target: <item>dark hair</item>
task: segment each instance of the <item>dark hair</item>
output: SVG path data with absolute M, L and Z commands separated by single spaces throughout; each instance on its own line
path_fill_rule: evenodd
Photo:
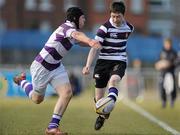
M 68 9 L 66 13 L 66 19 L 71 22 L 74 22 L 78 30 L 79 28 L 79 19 L 81 15 L 84 15 L 83 11 L 78 7 L 72 7 Z
M 125 10 L 126 8 L 124 3 L 121 1 L 119 2 L 113 2 L 110 7 L 110 12 L 117 13 L 122 13 L 124 16 Z

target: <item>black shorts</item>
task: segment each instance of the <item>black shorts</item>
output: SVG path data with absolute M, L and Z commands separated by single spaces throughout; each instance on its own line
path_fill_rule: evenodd
M 98 88 L 104 88 L 106 87 L 109 80 L 111 76 L 115 74 L 115 75 L 119 75 L 122 78 L 124 76 L 127 65 L 126 62 L 114 60 L 108 60 L 98 59 L 95 66 L 94 70 L 93 77 L 95 80 L 95 87 Z

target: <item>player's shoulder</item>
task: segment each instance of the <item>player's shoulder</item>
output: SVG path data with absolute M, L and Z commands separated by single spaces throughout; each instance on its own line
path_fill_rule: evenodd
M 73 27 L 73 24 L 69 22 L 65 22 L 63 23 L 58 27 L 60 27 L 67 30 L 70 29 L 76 29 L 74 25 Z
M 130 23 L 127 21 L 126 22 L 126 23 L 132 31 L 134 30 L 134 26 Z
M 109 20 L 108 20 L 101 25 L 107 28 L 107 29 L 112 26 Z
M 111 24 L 110 25 L 109 21 L 105 21 L 107 22 L 102 23 L 99 28 L 99 30 L 103 30 L 106 34 L 108 30 L 109 29 Z

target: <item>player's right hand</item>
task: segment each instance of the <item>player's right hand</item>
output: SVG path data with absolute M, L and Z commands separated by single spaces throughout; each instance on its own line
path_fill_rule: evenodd
M 90 46 L 97 49 L 101 49 L 102 47 L 100 43 L 99 42 L 99 41 L 92 39 L 91 39 L 89 43 Z
M 83 66 L 82 72 L 85 76 L 86 75 L 90 73 L 90 68 L 86 66 L 84 68 Z

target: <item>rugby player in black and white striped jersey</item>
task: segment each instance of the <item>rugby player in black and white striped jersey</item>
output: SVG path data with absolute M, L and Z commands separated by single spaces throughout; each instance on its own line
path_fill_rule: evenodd
M 97 101 L 104 97 L 106 88 L 108 87 L 108 93 L 107 97 L 109 97 L 113 99 L 115 104 L 119 92 L 118 88 L 118 84 L 122 78 L 124 76 L 127 65 L 127 54 L 126 50 L 127 46 L 127 41 L 129 36 L 133 31 L 134 27 L 129 23 L 125 20 L 124 16 L 126 7 L 122 1 L 119 2 L 113 2 L 110 7 L 110 19 L 106 21 L 103 25 L 101 25 L 96 34 L 95 39 L 99 41 L 102 46 L 102 49 L 98 51 L 98 50 L 99 49 L 91 48 L 91 49 L 88 56 L 86 64 L 82 71 L 84 75 L 85 74 L 89 74 L 90 70 L 90 67 L 97 53 L 98 52 L 99 52 L 98 60 L 97 60 L 94 71 L 94 75 L 93 76 L 95 80 L 95 101 Z M 99 115 L 96 120 L 95 126 L 95 130 L 99 130 L 103 125 L 105 120 L 109 117 L 109 113 L 108 115 Z

